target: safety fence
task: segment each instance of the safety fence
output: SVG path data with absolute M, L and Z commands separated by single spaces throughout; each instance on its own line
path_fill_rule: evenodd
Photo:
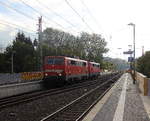
M 23 72 L 25 73 L 21 73 L 21 79 L 24 80 L 41 80 L 43 77 L 43 73 L 41 72 Z
M 40 80 L 42 80 L 43 76 L 43 73 L 41 72 L 24 72 L 22 73 L 12 73 L 14 74 L 6 73 L 0 73 L 0 85 L 10 84 L 17 83 L 21 83 L 33 81 Z

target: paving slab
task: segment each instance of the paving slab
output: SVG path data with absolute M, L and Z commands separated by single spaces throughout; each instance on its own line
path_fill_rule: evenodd
M 126 73 L 125 73 L 110 91 L 104 97 L 90 112 L 83 120 L 84 121 L 150 121 L 150 120 L 147 113 L 145 108 L 144 107 L 143 102 L 139 93 L 139 91 L 136 85 L 133 84 L 133 81 L 130 74 Z

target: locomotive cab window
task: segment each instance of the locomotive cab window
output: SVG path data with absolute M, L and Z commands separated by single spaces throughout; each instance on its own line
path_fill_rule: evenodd
M 71 65 L 71 61 L 69 60 L 67 60 L 67 65 Z
M 64 63 L 64 59 L 62 58 L 48 58 L 47 60 L 47 64 L 52 65 L 63 65 Z
M 77 62 L 77 66 L 82 66 L 82 62 Z
M 64 63 L 64 59 L 62 58 L 56 58 L 54 62 L 55 65 L 63 65 Z
M 52 58 L 48 58 L 47 60 L 47 64 L 51 64 L 50 65 L 54 64 L 54 59 Z
M 72 65 L 76 65 L 76 61 L 72 60 L 71 60 L 70 64 Z
M 83 66 L 86 66 L 86 62 L 83 62 Z

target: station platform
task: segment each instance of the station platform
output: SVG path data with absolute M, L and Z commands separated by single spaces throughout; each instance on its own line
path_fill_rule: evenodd
M 140 94 L 139 90 L 136 84 L 133 84 L 133 81 L 131 75 L 128 73 L 126 73 L 121 76 L 121 77 L 117 82 L 109 91 L 93 108 L 82 121 L 150 121 L 150 97 L 146 96 L 142 96 L 142 94 Z

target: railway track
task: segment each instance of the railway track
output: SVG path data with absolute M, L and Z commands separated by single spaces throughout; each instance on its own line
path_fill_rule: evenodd
M 43 118 L 41 121 L 80 121 L 87 112 L 92 108 L 94 104 L 96 104 L 97 101 L 100 100 L 111 87 L 114 83 L 120 76 L 121 75 L 118 75 L 97 86 L 93 89 L 89 91 L 80 97 L 74 100 L 68 104 L 63 107 L 59 109 L 53 113 Z
M 0 109 L 8 107 L 14 105 L 27 102 L 38 99 L 45 96 L 55 95 L 61 93 L 68 91 L 69 91 L 80 88 L 93 85 L 97 84 L 98 81 L 99 81 L 100 84 L 101 82 L 102 80 L 103 82 L 103 79 L 109 78 L 111 77 L 105 77 L 101 79 L 101 81 L 100 80 L 94 80 L 86 82 L 76 84 L 67 86 L 65 87 L 48 90 L 45 90 L 37 92 L 24 94 L 23 95 L 19 95 L 15 96 L 2 99 L 0 99 Z

